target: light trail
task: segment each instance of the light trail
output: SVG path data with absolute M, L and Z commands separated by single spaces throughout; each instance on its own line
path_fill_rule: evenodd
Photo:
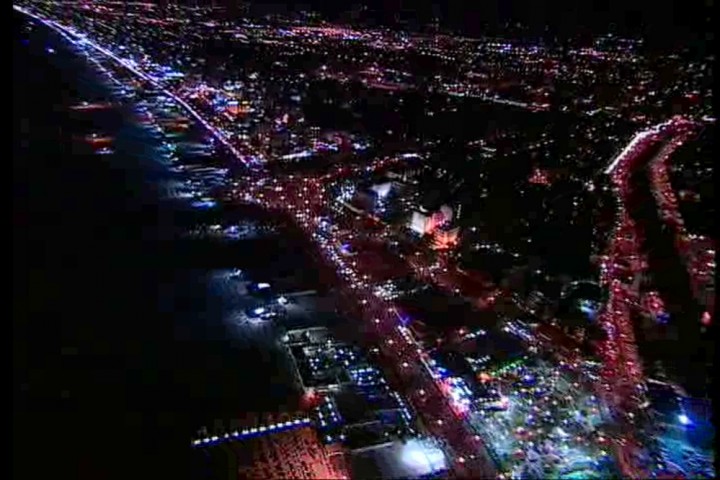
M 40 22 L 59 33 L 75 44 L 85 44 L 118 63 L 137 76 L 149 83 L 164 94 L 171 98 L 181 106 L 198 121 L 238 159 L 247 166 L 257 168 L 261 164 L 249 162 L 246 157 L 239 152 L 227 139 L 223 133 L 208 122 L 194 109 L 185 101 L 164 87 L 156 80 L 152 77 L 138 69 L 131 62 L 116 55 L 112 52 L 89 39 L 84 35 L 51 20 L 46 19 L 27 10 L 17 5 L 12 5 L 15 10 L 28 16 Z

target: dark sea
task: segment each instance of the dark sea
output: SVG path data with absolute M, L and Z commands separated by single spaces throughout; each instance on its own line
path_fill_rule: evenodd
M 175 234 L 189 215 L 180 201 L 160 201 L 158 184 L 173 176 L 153 160 L 151 139 L 133 122 L 127 106 L 85 115 L 70 114 L 67 107 L 81 101 L 110 100 L 109 92 L 98 73 L 59 37 L 38 25 L 31 26 L 18 13 L 13 13 L 13 339 L 14 467 L 16 478 L 206 478 L 188 445 L 199 427 L 225 424 L 248 413 L 288 409 L 294 393 L 284 360 L 270 340 L 273 332 L 247 333 L 228 323 L 228 309 L 244 307 L 243 300 L 227 300 L 233 287 L 218 279 L 218 269 L 247 266 L 260 271 L 264 265 L 312 271 L 304 262 L 303 247 L 282 235 L 235 245 L 225 265 L 213 244 L 177 245 Z M 75 138 L 95 130 L 115 137 L 115 155 L 97 156 Z

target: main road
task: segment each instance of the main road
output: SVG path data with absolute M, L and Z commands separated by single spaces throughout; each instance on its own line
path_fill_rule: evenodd
M 611 163 L 604 172 L 610 176 L 618 202 L 615 226 L 601 263 L 601 283 L 609 288 L 608 299 L 598 319 L 607 334 L 606 340 L 598 347 L 603 363 L 602 378 L 599 392 L 621 426 L 621 435 L 616 444 L 618 457 L 624 475 L 633 478 L 642 478 L 648 475 L 648 466 L 643 457 L 644 448 L 632 433 L 645 405 L 645 390 L 642 363 L 637 350 L 632 319 L 632 311 L 639 302 L 639 278 L 647 267 L 642 250 L 642 232 L 630 214 L 632 200 L 630 180 L 633 174 L 667 152 L 661 147 L 668 142 L 672 145 L 677 144 L 677 140 L 685 137 L 690 123 L 679 117 L 638 133 L 627 146 Z

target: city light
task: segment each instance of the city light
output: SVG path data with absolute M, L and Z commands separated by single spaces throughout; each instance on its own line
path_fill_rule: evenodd
M 696 85 L 700 67 L 674 68 L 686 60 L 645 57 L 636 40 L 596 37 L 590 46 L 571 45 L 560 49 L 537 41 L 411 34 L 379 28 L 343 27 L 321 20 L 209 20 L 204 9 L 179 6 L 125 17 L 148 30 L 128 35 L 117 6 L 28 2 L 14 8 L 58 32 L 94 62 L 116 89 L 112 100 L 132 104 L 140 126 L 158 145 L 153 155 L 175 175 L 161 187 L 203 215 L 224 214 L 225 206 L 257 209 L 298 231 L 333 297 L 336 312 L 363 333 L 371 356 L 333 339 L 282 333 L 304 390 L 302 418 L 194 439 L 192 446 L 203 447 L 311 425 L 327 444 L 351 445 L 341 398 L 351 390 L 389 403 L 379 424 L 385 428 L 392 409 L 403 433 L 382 431 L 381 438 L 412 436 L 400 449 L 400 460 L 419 475 L 460 468 L 479 478 L 651 477 L 657 473 L 647 376 L 661 370 L 641 356 L 653 334 L 666 340 L 684 320 L 659 277 L 647 231 L 638 219 L 636 177 L 645 174 L 660 223 L 671 235 L 695 299 L 704 299 L 691 324 L 705 333 L 711 325 L 714 294 L 706 293 L 715 269 L 713 239 L 692 234 L 680 205 L 701 198 L 694 190 L 677 196 L 670 159 L 708 123 L 707 90 Z M 281 316 L 305 308 L 284 281 L 260 282 L 229 280 L 235 290 L 248 288 L 254 299 L 241 307 L 238 324 L 285 329 Z M 490 132 L 448 139 L 455 153 L 449 154 L 439 130 L 471 102 L 512 114 L 510 125 L 499 114 Z M 215 219 L 189 228 L 183 238 L 219 239 L 235 244 L 271 231 L 255 224 Z M 222 68 L 209 68 L 200 38 L 238 45 L 252 57 L 245 71 L 221 60 Z M 113 137 L 99 131 L 81 139 L 103 160 L 114 160 L 120 148 Z M 356 122 L 363 128 L 328 126 L 310 114 L 313 101 Z M 411 94 L 426 99 L 417 127 L 407 128 L 399 107 Z M 570 274 L 548 251 L 559 239 L 569 244 L 562 258 L 593 257 Z M 527 129 L 520 119 L 554 118 L 560 113 L 570 120 L 559 136 L 551 124 Z M 558 305 L 583 284 L 598 289 L 592 300 L 574 300 L 571 314 Z M 697 431 L 701 417 L 688 410 L 664 417 Z M 369 126 L 363 107 L 376 101 L 391 113 Z M 653 62 L 666 62 L 679 79 L 660 81 Z M 586 232 L 582 253 L 572 256 L 575 233 L 564 236 L 565 230 Z M 439 322 L 432 313 L 451 311 L 450 304 L 469 308 L 467 318 L 450 312 Z M 326 87 L 313 99 L 318 84 L 359 91 L 342 98 Z M 78 115 L 105 106 L 87 102 L 71 108 Z M 415 419 L 425 433 L 440 440 L 438 444 L 415 436 Z M 418 75 L 415 62 L 444 65 Z M 203 141 L 186 141 L 193 131 L 202 129 Z M 312 68 L 292 66 L 308 56 Z M 669 105 L 683 113 L 669 120 Z M 239 268 L 224 277 L 246 277 Z M 513 180 L 497 181 L 496 169 Z M 261 316 L 274 322 L 246 321 Z M 433 308 L 418 305 L 429 297 Z M 200 158 L 194 165 L 179 159 Z M 168 47 L 168 37 L 182 48 Z

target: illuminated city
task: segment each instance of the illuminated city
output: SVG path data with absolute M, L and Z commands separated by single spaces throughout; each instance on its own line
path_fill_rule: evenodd
M 62 112 L 75 126 L 62 128 L 68 155 L 121 172 L 131 144 L 142 174 L 122 173 L 126 186 L 136 177 L 165 207 L 153 207 L 144 197 L 127 210 L 155 226 L 142 226 L 141 243 L 158 243 L 139 261 L 160 271 L 157 308 L 172 320 L 173 361 L 202 379 L 194 391 L 161 362 L 168 381 L 189 398 L 183 456 L 199 459 L 207 478 L 714 478 L 714 427 L 711 421 L 715 256 L 712 147 L 715 119 L 712 110 L 712 55 L 700 47 L 651 49 L 641 36 L 607 33 L 564 38 L 535 36 L 509 24 L 490 35 L 470 36 L 438 27 L 388 27 L 355 20 L 331 20 L 302 8 L 261 16 L 250 9 L 210 3 L 18 0 L 12 5 L 21 47 L 52 65 L 71 57 L 98 78 L 98 87 L 67 87 Z M 98 119 L 115 111 L 129 126 L 118 127 Z M 182 310 L 197 300 L 195 317 Z M 181 276 L 190 287 L 173 287 Z

